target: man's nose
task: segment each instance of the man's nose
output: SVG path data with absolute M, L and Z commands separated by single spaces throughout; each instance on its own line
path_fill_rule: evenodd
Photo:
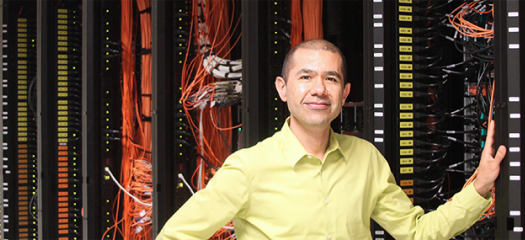
M 321 96 L 326 94 L 326 86 L 325 82 L 322 78 L 318 77 L 316 77 L 312 82 L 311 91 L 311 95 L 314 95 Z

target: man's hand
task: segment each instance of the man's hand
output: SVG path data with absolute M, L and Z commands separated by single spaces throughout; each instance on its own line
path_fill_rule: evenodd
M 489 124 L 486 139 L 485 145 L 484 149 L 482 153 L 477 176 L 474 182 L 474 187 L 481 196 L 486 197 L 489 192 L 494 186 L 494 182 L 498 176 L 500 172 L 500 164 L 506 153 L 506 147 L 502 145 L 498 148 L 497 152 L 495 153 L 493 145 L 494 145 L 494 140 L 495 122 L 491 121 Z

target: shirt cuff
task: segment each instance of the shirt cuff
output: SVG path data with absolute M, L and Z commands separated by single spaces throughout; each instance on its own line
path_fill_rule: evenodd
M 488 206 L 489 206 L 492 201 L 492 194 L 487 194 L 487 196 L 486 197 L 482 197 L 476 190 L 473 183 L 471 183 L 465 188 L 454 196 L 454 198 L 458 198 L 467 210 L 468 209 L 479 209 L 479 211 L 481 215 Z

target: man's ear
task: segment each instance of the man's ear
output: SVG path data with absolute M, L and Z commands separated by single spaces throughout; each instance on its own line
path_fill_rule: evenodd
M 344 104 L 346 102 L 346 98 L 347 98 L 349 94 L 351 89 L 351 85 L 350 83 L 346 83 L 344 88 L 343 99 L 342 98 L 343 102 L 342 104 Z
M 285 102 L 287 101 L 286 92 L 286 83 L 284 79 L 282 77 L 278 76 L 276 79 L 275 84 L 276 90 L 277 90 L 282 101 Z

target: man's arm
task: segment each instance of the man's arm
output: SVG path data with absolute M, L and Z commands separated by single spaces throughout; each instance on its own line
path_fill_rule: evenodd
M 198 192 L 187 201 L 166 223 L 157 237 L 156 240 L 173 239 L 207 239 L 227 223 L 242 209 L 248 198 L 248 183 L 241 159 L 232 154 L 226 161 L 221 168 L 210 181 L 205 189 Z
M 493 188 L 495 180 L 499 174 L 499 165 L 506 153 L 506 147 L 500 146 L 496 154 L 493 148 L 495 123 L 491 122 L 488 128 L 486 143 L 485 147 L 482 153 L 477 177 L 473 183 L 455 195 L 451 201 L 444 204 L 434 211 L 425 214 L 422 208 L 418 206 L 413 207 L 410 201 L 406 195 L 396 183 L 394 178 L 387 164 L 381 170 L 381 182 L 387 182 L 378 198 L 374 212 L 372 217 L 391 234 L 398 239 L 448 239 L 466 230 L 478 220 L 489 204 L 491 199 L 488 193 Z M 387 179 L 383 179 L 386 174 Z

